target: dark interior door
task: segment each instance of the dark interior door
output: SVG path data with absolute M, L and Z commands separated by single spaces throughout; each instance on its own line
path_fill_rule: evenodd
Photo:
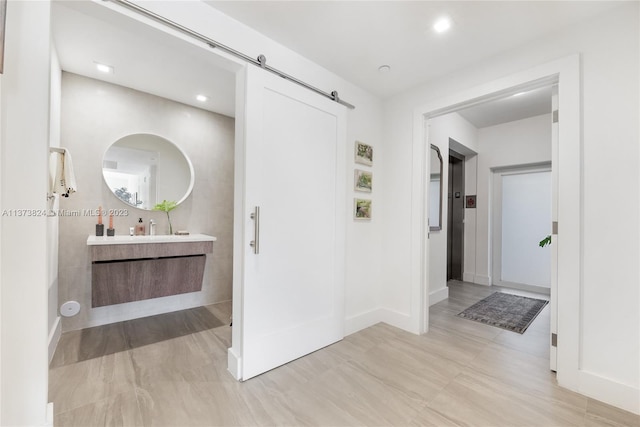
M 449 156 L 448 191 L 448 206 L 447 249 L 447 280 L 462 280 L 463 276 L 464 226 L 463 222 L 464 218 L 464 157 L 460 154 L 450 150 Z

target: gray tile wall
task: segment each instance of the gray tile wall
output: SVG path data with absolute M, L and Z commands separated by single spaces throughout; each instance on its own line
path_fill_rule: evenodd
M 67 331 L 230 300 L 232 295 L 232 267 L 234 119 L 148 94 L 70 73 L 64 72 L 62 78 L 61 146 L 71 151 L 79 192 L 60 200 L 59 225 L 59 305 L 69 300 L 78 300 L 82 306 L 78 316 L 63 319 L 63 330 Z M 95 232 L 96 217 L 83 215 L 84 210 L 94 210 L 101 206 L 105 209 L 126 209 L 130 215 L 114 218 L 115 234 L 127 234 L 140 216 L 147 225 L 151 217 L 157 221 L 157 234 L 168 234 L 168 224 L 164 212 L 144 211 L 126 205 L 114 196 L 103 181 L 101 165 L 103 154 L 112 143 L 126 135 L 136 133 L 151 133 L 164 137 L 179 146 L 191 159 L 195 172 L 195 182 L 192 194 L 171 215 L 174 231 L 186 229 L 193 233 L 203 233 L 217 236 L 213 254 L 208 255 L 202 292 L 198 292 L 91 309 L 91 264 L 86 239 Z

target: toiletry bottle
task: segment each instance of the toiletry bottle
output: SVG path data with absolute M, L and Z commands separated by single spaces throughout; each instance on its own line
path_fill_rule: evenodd
M 141 217 L 139 220 L 135 228 L 135 235 L 145 235 L 145 226 Z

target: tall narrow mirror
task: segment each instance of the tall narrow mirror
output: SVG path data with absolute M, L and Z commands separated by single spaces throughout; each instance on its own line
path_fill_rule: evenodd
M 430 231 L 442 230 L 442 190 L 443 182 L 442 178 L 443 162 L 440 151 L 437 146 L 431 145 L 430 150 L 430 167 L 429 190 L 429 214 L 428 218 Z

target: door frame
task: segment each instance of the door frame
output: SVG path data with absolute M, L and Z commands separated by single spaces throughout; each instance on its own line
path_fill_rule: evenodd
M 581 327 L 580 310 L 581 276 L 583 257 L 581 252 L 582 204 L 582 191 L 581 98 L 580 54 L 574 54 L 430 102 L 414 109 L 413 115 L 412 208 L 410 254 L 411 260 L 411 287 L 412 299 L 411 312 L 412 330 L 418 333 L 426 333 L 429 327 L 429 250 L 425 228 L 428 196 L 423 179 L 429 171 L 429 165 L 425 162 L 426 150 L 429 145 L 426 123 L 429 119 L 521 91 L 557 84 L 559 93 L 559 108 L 562 112 L 562 124 L 559 128 L 558 141 L 553 148 L 557 153 L 558 178 L 554 185 L 554 194 L 563 194 L 562 198 L 557 197 L 557 217 L 552 219 L 558 222 L 562 231 L 560 235 L 552 234 L 557 250 L 557 329 L 559 338 L 557 344 L 557 380 L 562 387 L 577 391 L 580 385 L 580 347 Z

